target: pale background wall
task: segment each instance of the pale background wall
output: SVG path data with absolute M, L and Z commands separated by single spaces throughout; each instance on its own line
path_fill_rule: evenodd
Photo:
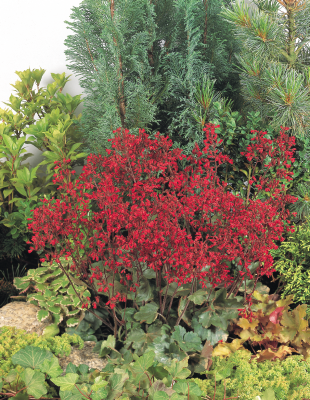
M 78 78 L 67 69 L 66 64 L 70 64 L 66 59 L 64 52 L 66 48 L 64 41 L 72 32 L 63 21 L 71 21 L 70 16 L 72 7 L 79 6 L 82 0 L 13 0 L 7 1 L 1 0 L 1 22 L 0 26 L 1 48 L 0 79 L 0 108 L 13 110 L 2 102 L 8 102 L 11 94 L 16 95 L 15 89 L 9 84 L 14 84 L 19 78 L 14 71 L 23 71 L 29 68 L 32 70 L 42 68 L 46 70 L 39 87 L 45 87 L 53 81 L 50 73 L 66 73 L 66 76 L 73 74 L 63 90 L 64 94 L 68 93 L 72 96 L 82 94 L 81 99 L 84 97 L 82 89 L 79 84 Z M 26 150 L 35 155 L 26 161 L 35 166 L 42 161 L 41 152 L 31 145 L 27 145 Z M 80 104 L 75 111 L 76 116 L 82 112 L 84 104 Z

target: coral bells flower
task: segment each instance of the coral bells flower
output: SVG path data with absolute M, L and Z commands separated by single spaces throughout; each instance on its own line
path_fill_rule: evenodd
M 257 163 L 263 164 L 267 156 L 272 160 L 265 168 L 276 170 L 276 175 L 269 178 L 252 174 L 249 178 L 249 184 L 254 184 L 255 195 L 263 191 L 271 194 L 266 201 L 248 199 L 244 200 L 228 191 L 225 182 L 221 182 L 217 175 L 218 165 L 232 165 L 233 161 L 217 149 L 220 143 L 215 130 L 218 126 L 207 124 L 204 129 L 206 137 L 202 151 L 196 144 L 191 156 L 186 157 L 180 149 L 171 149 L 172 141 L 158 132 L 152 140 L 141 128 L 138 135 L 130 134 L 128 130 L 119 129 L 112 140 L 112 148 L 104 156 L 91 154 L 78 180 L 72 183 L 69 165 L 70 159 L 55 163 L 54 182 L 58 184 L 59 199 L 44 200 L 40 206 L 34 210 L 32 222 L 28 226 L 33 233 L 29 252 L 55 245 L 49 252 L 50 260 L 71 256 L 81 279 L 88 279 L 88 283 L 107 300 L 106 305 L 112 310 L 127 298 L 134 299 L 136 293 L 143 289 L 146 273 L 154 277 L 159 295 L 165 296 L 162 285 L 164 279 L 169 285 L 175 282 L 179 287 L 186 284 L 217 287 L 222 283 L 232 285 L 236 279 L 230 272 L 227 263 L 237 259 L 241 260 L 242 270 L 240 274 L 243 279 L 252 277 L 249 267 L 253 261 L 259 261 L 258 276 L 272 274 L 273 260 L 268 251 L 275 248 L 274 240 L 283 240 L 284 224 L 289 219 L 290 211 L 285 209 L 286 204 L 293 203 L 298 199 L 285 194 L 283 181 L 291 182 L 293 173 L 288 171 L 293 155 L 294 138 L 290 138 L 283 127 L 278 138 L 273 141 L 265 138 L 266 132 L 251 131 L 254 136 L 244 155 L 254 172 Z M 177 164 L 185 158 L 188 164 L 181 172 Z M 89 278 L 87 269 L 96 262 L 96 266 Z M 244 309 L 241 314 L 251 318 L 250 309 Z M 96 211 L 92 211 L 91 204 L 96 204 Z M 97 295 L 93 307 L 99 303 Z M 247 297 L 248 307 L 252 300 Z M 116 292 L 123 289 L 126 294 Z M 163 300 L 160 307 L 166 307 Z

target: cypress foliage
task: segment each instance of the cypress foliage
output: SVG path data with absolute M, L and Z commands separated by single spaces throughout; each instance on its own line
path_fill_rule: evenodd
M 72 64 L 66 66 L 80 76 L 80 84 L 86 94 L 80 126 L 84 136 L 88 152 L 105 154 L 105 149 L 111 147 L 108 139 L 113 137 L 113 131 L 120 127 L 129 129 L 133 133 L 138 133 L 138 128 L 143 128 L 153 136 L 158 130 L 169 135 L 174 142 L 174 147 L 180 147 L 189 155 L 196 141 L 201 146 L 204 138 L 203 125 L 212 115 L 214 101 L 220 101 L 231 108 L 234 104 L 221 96 L 225 95 L 239 103 L 238 91 L 239 79 L 233 65 L 241 44 L 232 35 L 232 28 L 219 15 L 222 4 L 229 4 L 228 0 L 85 0 L 77 7 L 73 7 L 71 17 L 74 22 L 65 21 L 75 33 L 65 40 L 65 54 Z M 216 92 L 221 89 L 222 94 Z

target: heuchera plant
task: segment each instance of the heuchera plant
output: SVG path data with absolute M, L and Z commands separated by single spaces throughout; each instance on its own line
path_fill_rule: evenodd
M 248 183 L 256 188 L 256 195 L 261 191 L 270 192 L 270 197 L 264 201 L 249 198 L 243 199 L 227 191 L 225 182 L 220 183 L 216 175 L 218 166 L 225 162 L 232 163 L 228 156 L 218 153 L 216 147 L 220 145 L 215 130 L 217 126 L 210 124 L 205 127 L 206 136 L 205 147 L 202 152 L 196 147 L 188 158 L 192 164 L 179 172 L 177 161 L 185 157 L 180 149 L 169 150 L 173 142 L 157 133 L 156 140 L 151 140 L 142 129 L 137 136 L 131 135 L 128 130 L 117 130 L 107 157 L 91 155 L 78 180 L 73 183 L 69 180 L 71 172 L 66 167 L 70 160 L 57 163 L 54 182 L 63 183 L 57 190 L 63 190 L 62 199 L 43 200 L 43 206 L 34 210 L 33 221 L 29 226 L 33 233 L 31 250 L 44 248 L 47 243 L 54 247 L 45 256 L 47 260 L 55 260 L 61 265 L 59 256 L 72 256 L 74 263 L 71 268 L 77 268 L 82 279 L 87 279 L 97 296 L 100 292 L 109 297 L 108 305 L 114 318 L 114 330 L 123 324 L 115 315 L 115 303 L 133 299 L 140 279 L 146 269 L 155 272 L 161 315 L 169 315 L 173 298 L 166 305 L 168 286 L 177 283 L 175 294 L 179 286 L 190 283 L 191 287 L 190 295 L 199 287 L 214 288 L 223 283 L 228 288 L 227 299 L 243 282 L 244 278 L 254 279 L 248 266 L 255 261 L 260 261 L 253 292 L 258 278 L 263 275 L 271 276 L 273 260 L 267 251 L 278 248 L 272 241 L 284 240 L 281 235 L 290 212 L 285 209 L 285 203 L 293 203 L 297 199 L 284 193 L 284 184 L 279 185 L 280 179 L 292 180 L 289 161 L 294 162 L 293 156 L 295 139 L 285 134 L 286 128 L 282 128 L 279 137 L 274 141 L 264 138 L 265 132 L 251 131 L 254 135 L 245 155 L 252 166 L 251 171 L 257 171 L 257 165 L 275 169 L 276 173 L 273 179 L 266 180 L 266 169 L 261 168 L 261 173 L 252 176 Z M 241 268 L 235 279 L 226 264 L 237 259 Z M 250 317 L 251 294 L 246 297 L 247 305 L 240 315 Z M 87 270 L 94 260 L 102 262 L 102 267 L 92 268 L 93 273 L 89 278 Z M 178 325 L 189 303 L 188 299 L 176 323 Z M 98 210 L 90 212 L 91 201 L 95 202 Z M 162 280 L 168 282 L 165 291 L 160 290 Z M 268 155 L 272 160 L 267 166 L 263 163 Z M 131 273 L 133 264 L 138 265 L 136 274 Z M 122 277 L 120 283 L 115 281 L 116 273 Z M 100 303 L 98 295 L 93 307 Z M 93 281 L 98 281 L 96 290 Z M 286 225 L 288 231 L 292 228 Z

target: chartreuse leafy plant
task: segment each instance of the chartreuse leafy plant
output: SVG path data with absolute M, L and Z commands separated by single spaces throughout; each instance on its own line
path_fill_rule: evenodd
M 72 263 L 71 259 L 66 260 L 63 258 L 61 260 L 64 270 L 59 267 L 55 261 L 50 264 L 49 262 L 41 263 L 42 267 L 28 270 L 27 275 L 20 278 L 14 278 L 14 286 L 21 291 L 19 296 L 11 296 L 11 298 L 15 298 L 19 300 L 24 300 L 41 308 L 37 314 L 38 321 L 45 321 L 50 315 L 53 322 L 45 328 L 43 335 L 50 337 L 58 335 L 60 331 L 59 326 L 66 327 L 72 327 L 77 325 L 83 318 L 85 314 L 82 307 L 83 301 L 87 301 L 87 297 L 91 295 L 87 288 L 87 285 L 76 277 L 77 273 L 69 270 Z M 69 282 L 74 282 L 74 288 Z
M 203 398 L 210 399 L 221 400 L 231 398 L 242 400 L 295 400 L 308 399 L 310 396 L 310 361 L 302 361 L 303 356 L 293 355 L 281 361 L 279 360 L 273 361 L 267 360 L 263 362 L 251 361 L 251 357 L 246 350 L 239 350 L 225 358 L 217 356 L 212 357 L 213 362 L 209 371 L 200 374 L 205 375 L 204 379 L 192 378 L 193 382 L 197 383 L 203 394 Z
M 84 341 L 77 335 L 69 335 L 65 333 L 61 336 L 49 337 L 40 335 L 39 337 L 36 333 L 28 333 L 23 330 L 12 327 L 5 326 L 0 328 L 0 376 L 5 377 L 11 370 L 13 366 L 11 358 L 15 353 L 29 345 L 50 351 L 56 356 L 60 355 L 61 356 L 65 355 L 68 356 L 71 352 L 71 345 L 78 345 L 81 350 L 84 345 Z M 18 372 L 20 372 L 24 369 L 21 367 L 17 367 Z
M 69 362 L 64 376 L 60 376 L 63 372 L 59 365 L 58 359 L 49 351 L 33 346 L 27 346 L 13 355 L 11 359 L 16 368 L 11 370 L 9 374 L 0 380 L 0 395 L 7 392 L 14 393 L 21 399 L 29 399 L 29 395 L 39 399 L 52 392 L 47 383 L 53 384 L 53 395 L 64 400 L 81 400 L 85 398 L 95 400 L 110 399 L 121 399 L 170 400 L 200 400 L 202 392 L 196 383 L 185 379 L 191 374 L 187 368 L 187 357 L 181 361 L 173 360 L 169 366 L 154 362 L 155 354 L 151 351 L 140 357 L 134 356 L 128 351 L 123 354 L 116 352 L 102 371 L 94 370 L 83 364 L 78 367 Z M 17 371 L 19 366 L 25 369 L 21 372 Z
M 235 339 L 230 343 L 219 343 L 212 353 L 213 356 L 217 356 L 226 357 L 242 348 L 246 346 L 249 350 L 247 351 L 251 358 L 257 362 L 261 362 L 267 360 L 283 360 L 289 355 L 293 353 L 301 354 L 306 361 L 310 356 L 310 330 L 306 316 L 307 304 L 300 305 L 295 309 L 289 312 L 289 306 L 292 302 L 293 295 L 288 296 L 284 299 L 277 300 L 273 300 L 273 295 L 264 295 L 254 291 L 253 298 L 252 313 L 250 319 L 242 318 L 234 321 L 228 329 L 230 333 L 239 336 L 240 339 Z M 251 350 L 255 353 L 251 357 Z
M 308 216 L 305 221 L 305 222 L 296 227 L 294 232 L 290 235 L 288 239 L 281 244 L 278 248 L 270 251 L 270 253 L 276 260 L 274 264 L 275 269 L 281 274 L 281 278 L 284 282 L 282 297 L 291 294 L 295 303 L 302 303 L 310 305 L 310 254 L 309 252 L 310 248 L 309 244 L 310 238 L 310 219 Z M 308 307 L 307 312 L 308 318 L 310 311 Z
M 37 69 L 32 71 L 29 69 L 22 72 L 16 71 L 21 80 L 12 85 L 16 89 L 18 96 L 11 95 L 9 106 L 17 113 L 15 114 L 8 109 L 0 109 L 0 157 L 5 159 L 0 164 L 0 223 L 10 229 L 7 236 L 11 237 L 12 249 L 11 255 L 15 255 L 13 242 L 17 239 L 27 242 L 27 218 L 31 217 L 30 210 L 36 208 L 39 198 L 43 198 L 44 194 L 55 194 L 53 183 L 49 182 L 52 175 L 50 171 L 56 160 L 68 160 L 69 170 L 75 165 L 82 165 L 87 153 L 76 153 L 82 143 L 77 143 L 79 136 L 76 123 L 81 117 L 81 113 L 77 118 L 74 114 L 75 109 L 81 102 L 80 95 L 72 97 L 68 94 L 61 94 L 62 90 L 69 79 L 63 74 L 51 74 L 55 81 L 47 85 L 47 89 L 38 88 L 45 70 Z M 28 164 L 22 165 L 32 154 L 27 152 L 24 145 L 31 144 L 43 152 L 44 161 L 31 170 Z M 39 167 L 47 164 L 47 177 L 39 177 Z M 31 90 L 35 82 L 39 91 Z M 40 118 L 37 122 L 34 118 L 35 114 Z M 0 248 L 0 255 L 6 251 Z M 30 135 L 27 140 L 25 135 Z

